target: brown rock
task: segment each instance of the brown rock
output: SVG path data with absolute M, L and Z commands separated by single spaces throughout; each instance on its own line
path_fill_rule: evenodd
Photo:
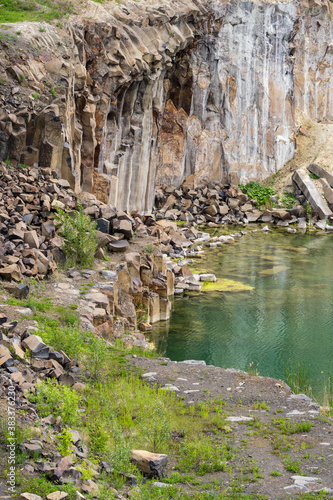
M 66 498 L 68 498 L 68 494 L 65 492 L 61 491 L 58 491 L 51 493 L 46 496 L 47 500 L 62 500 Z
M 37 234 L 38 233 L 34 230 L 30 231 L 28 231 L 24 233 L 24 242 L 28 244 L 30 248 L 34 248 L 38 249 L 39 247 L 39 242 Z
M 44 500 L 38 495 L 36 495 L 32 493 L 22 493 L 19 498 L 19 500 Z
M 58 380 L 59 380 L 59 384 L 60 383 L 63 385 L 69 386 L 73 386 L 75 382 L 75 380 L 73 376 L 69 374 L 64 374 L 60 376 Z
M 141 472 L 149 476 L 156 476 L 160 478 L 164 477 L 166 466 L 167 466 L 168 456 L 163 454 L 152 453 L 144 450 L 133 450 L 131 460 L 138 468 Z
M 21 271 L 19 266 L 17 264 L 13 264 L 0 269 L 0 279 L 7 281 L 9 281 L 13 280 L 18 282 L 21 281 L 22 277 Z
M 114 241 L 109 243 L 108 245 L 108 249 L 113 252 L 126 252 L 129 246 L 129 244 L 127 240 L 123 240 L 119 241 Z
M 102 324 L 105 323 L 106 319 L 106 313 L 105 309 L 101 308 L 96 308 L 93 310 L 92 317 L 92 322 L 94 326 L 97 326 Z

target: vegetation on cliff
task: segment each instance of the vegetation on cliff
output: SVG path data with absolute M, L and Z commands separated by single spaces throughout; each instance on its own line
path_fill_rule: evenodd
M 71 2 L 67 0 L 57 0 L 53 1 L 47 0 L 40 0 L 37 2 L 33 0 L 3 0 L 0 11 L 0 23 L 12 23 L 24 21 L 41 21 L 45 20 L 58 19 L 62 17 L 67 16 L 72 12 L 73 6 Z

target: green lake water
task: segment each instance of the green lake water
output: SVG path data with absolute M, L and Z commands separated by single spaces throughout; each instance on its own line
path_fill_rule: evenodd
M 307 371 L 313 392 L 320 399 L 326 380 L 333 372 L 333 235 L 290 234 L 274 231 L 266 234 L 259 230 L 255 233 L 251 232 L 252 228 L 232 245 L 224 245 L 216 249 L 207 250 L 204 258 L 195 262 L 195 269 L 201 272 L 213 272 L 217 277 L 235 280 L 254 287 L 251 291 L 231 293 L 209 292 L 193 293 L 174 299 L 171 318 L 168 322 L 161 322 L 155 325 L 152 332 L 152 340 L 160 352 L 173 360 L 181 361 L 187 359 L 205 360 L 207 364 L 228 368 L 232 367 L 248 371 L 251 362 L 258 366 L 260 375 L 286 380 L 291 364 L 295 369 L 299 364 Z M 215 234 L 227 234 L 220 231 Z

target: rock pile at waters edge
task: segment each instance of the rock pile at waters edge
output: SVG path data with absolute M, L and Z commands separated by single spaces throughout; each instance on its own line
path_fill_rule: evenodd
M 281 227 L 287 227 L 291 224 L 296 222 L 301 226 L 305 225 L 306 211 L 304 205 L 306 198 L 300 191 L 295 205 L 292 209 L 282 208 L 262 211 L 257 208 L 257 200 L 250 199 L 238 186 L 223 185 L 219 183 L 211 183 L 198 187 L 193 187 L 194 179 L 191 175 L 184 182 L 181 187 L 176 188 L 171 186 L 157 189 L 155 201 L 156 208 L 154 212 L 156 220 L 165 219 L 176 221 L 182 221 L 196 225 L 205 224 L 245 224 L 253 222 L 271 223 Z M 318 211 L 319 218 L 313 212 L 313 223 L 322 217 L 322 213 Z M 313 207 L 314 212 L 317 207 Z

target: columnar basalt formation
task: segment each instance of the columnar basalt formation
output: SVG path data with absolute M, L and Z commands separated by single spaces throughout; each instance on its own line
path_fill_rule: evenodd
M 95 193 L 99 199 L 120 209 L 148 211 L 153 207 L 156 185 L 180 185 L 186 176 L 194 174 L 194 186 L 209 180 L 236 183 L 266 178 L 294 156 L 296 135 L 295 113 L 299 110 L 312 120 L 327 121 L 333 120 L 332 23 L 330 2 L 234 2 L 198 0 L 155 5 L 153 0 L 139 5 L 135 2 L 97 4 L 91 1 L 84 5 L 82 14 L 74 16 L 61 29 L 50 24 L 42 34 L 37 23 L 20 23 L 20 39 L 2 44 L 0 69 L 2 108 L 0 112 L 0 160 L 53 169 L 75 189 Z M 6 33 L 17 32 L 18 25 L 13 25 Z

